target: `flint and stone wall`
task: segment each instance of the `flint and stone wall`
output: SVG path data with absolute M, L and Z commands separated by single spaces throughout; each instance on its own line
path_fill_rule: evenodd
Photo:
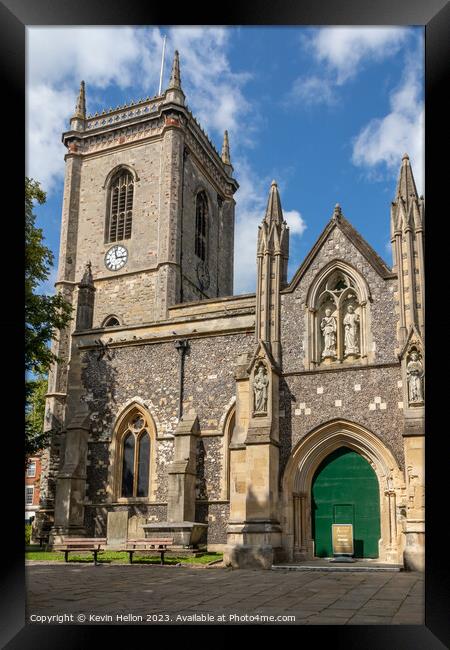
M 92 423 L 88 450 L 86 526 L 89 534 L 106 534 L 107 510 L 137 509 L 139 515 L 159 521 L 165 519 L 168 485 L 167 468 L 173 457 L 173 438 L 178 416 L 179 381 L 179 356 L 173 342 L 116 348 L 100 359 L 97 351 L 85 352 L 83 358 L 83 380 Z M 224 498 L 224 451 L 223 422 L 232 404 L 235 391 L 234 366 L 237 356 L 251 349 L 254 337 L 244 334 L 191 339 L 185 359 L 184 410 L 195 409 L 199 418 L 201 436 L 198 442 L 197 465 L 197 512 L 199 522 L 207 521 L 210 525 L 208 535 L 208 544 L 226 544 L 225 532 L 229 507 Z M 134 399 L 145 406 L 155 421 L 157 437 L 155 451 L 157 479 L 156 502 L 131 505 L 108 503 L 107 494 L 110 445 L 116 419 Z
M 294 447 L 312 430 L 333 419 L 343 419 L 362 425 L 381 439 L 397 461 L 400 468 L 404 470 L 404 459 L 403 440 L 400 433 L 403 425 L 403 394 L 400 365 L 382 367 L 352 368 L 330 371 L 316 371 L 285 376 L 280 389 L 280 476 L 281 476 Z

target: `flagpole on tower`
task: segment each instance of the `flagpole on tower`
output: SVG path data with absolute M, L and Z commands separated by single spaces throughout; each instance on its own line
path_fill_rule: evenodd
M 166 36 L 164 36 L 163 39 L 163 43 L 162 56 L 161 65 L 160 76 L 159 87 L 158 96 L 162 95 L 161 94 L 162 88 L 163 73 L 164 65 L 165 50 L 166 42 Z

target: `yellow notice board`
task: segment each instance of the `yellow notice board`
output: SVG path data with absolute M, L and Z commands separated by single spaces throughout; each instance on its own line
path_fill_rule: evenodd
M 353 538 L 353 524 L 332 524 L 332 537 L 333 555 L 339 555 L 343 554 L 354 555 Z

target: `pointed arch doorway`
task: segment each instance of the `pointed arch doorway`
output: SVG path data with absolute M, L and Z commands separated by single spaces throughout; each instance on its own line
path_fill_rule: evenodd
M 397 520 L 397 510 L 398 500 L 405 488 L 403 473 L 392 453 L 380 438 L 360 424 L 342 419 L 337 419 L 322 424 L 312 430 L 295 446 L 287 463 L 282 480 L 282 513 L 284 525 L 282 541 L 286 557 L 289 561 L 308 560 L 317 557 L 313 532 L 314 511 L 312 501 L 312 491 L 313 481 L 320 471 L 320 467 L 335 452 L 344 447 L 359 456 L 358 462 L 365 461 L 376 477 L 375 483 L 379 512 L 378 520 L 379 524 L 378 545 L 377 561 L 396 564 L 402 562 L 404 543 L 404 536 Z M 348 506 L 347 500 L 340 497 L 334 504 Z M 346 513 L 345 508 L 336 514 L 343 517 Z M 369 501 L 373 504 L 373 495 Z
M 379 486 L 377 477 L 372 467 L 359 453 L 343 445 L 331 453 L 321 462 L 314 475 L 311 488 L 312 533 L 316 557 L 332 557 L 333 553 L 331 536 L 332 524 L 353 524 L 354 556 L 358 558 L 379 558 L 380 520 Z

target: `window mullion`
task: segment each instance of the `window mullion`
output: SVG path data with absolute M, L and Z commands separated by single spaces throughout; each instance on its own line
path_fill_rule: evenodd
M 342 334 L 341 311 L 341 306 L 339 301 L 337 308 L 337 350 L 338 360 L 341 361 L 343 360 L 342 338 Z
M 133 497 L 137 496 L 138 474 L 138 460 L 139 448 L 138 450 L 139 444 L 138 445 L 139 441 L 138 435 L 134 434 L 135 440 L 135 448 L 134 461 L 133 484 Z

